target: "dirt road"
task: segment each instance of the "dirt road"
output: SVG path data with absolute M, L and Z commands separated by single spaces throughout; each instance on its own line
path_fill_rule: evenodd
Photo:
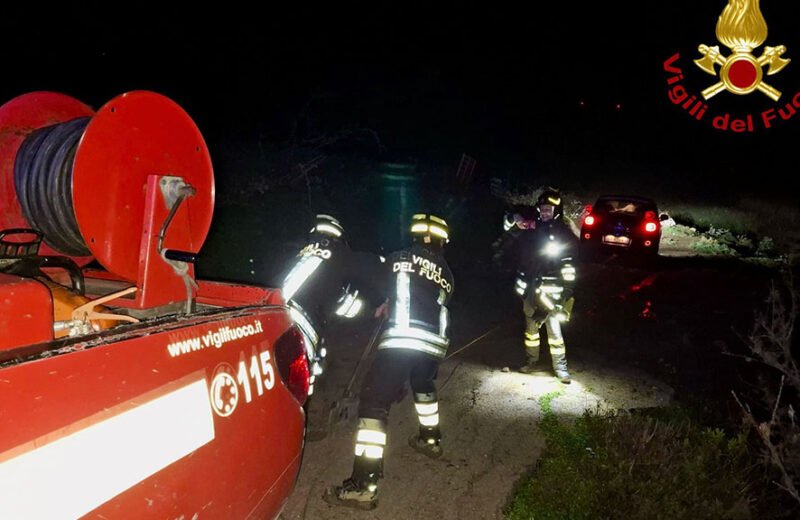
M 444 439 L 444 458 L 433 461 L 413 451 L 407 444 L 408 437 L 418 428 L 410 394 L 392 408 L 385 462 L 385 477 L 380 484 L 380 504 L 376 510 L 367 512 L 332 506 L 321 500 L 325 488 L 349 476 L 352 465 L 355 422 L 340 424 L 324 440 L 307 444 L 297 486 L 281 516 L 282 520 L 363 518 L 368 519 L 483 519 L 502 518 L 502 511 L 517 480 L 534 465 L 544 444 L 536 426 L 542 415 L 539 398 L 548 394 L 557 394 L 551 407 L 564 420 L 598 406 L 622 409 L 662 406 L 671 401 L 672 389 L 629 364 L 621 364 L 592 349 L 592 335 L 574 334 L 574 349 L 567 330 L 568 355 L 574 383 L 565 386 L 553 379 L 548 359 L 543 356 L 541 372 L 525 376 L 514 369 L 523 363 L 522 317 L 516 301 L 495 289 L 496 279 L 472 279 L 470 286 L 461 285 L 462 294 L 453 307 L 454 338 L 450 353 L 491 329 L 490 335 L 441 364 L 439 375 L 441 422 Z M 339 397 L 370 331 L 370 323 L 340 327 L 331 337 L 332 365 L 316 394 L 311 421 L 321 421 L 327 404 Z M 581 327 L 580 311 L 576 308 L 575 328 Z M 581 306 L 584 311 L 595 308 L 598 301 Z
M 547 369 L 530 376 L 487 366 L 479 360 L 493 349 L 509 347 L 512 338 L 490 337 L 470 355 L 449 360 L 441 366 L 439 381 L 443 381 L 440 402 L 445 454 L 441 460 L 430 460 L 412 450 L 405 442 L 418 426 L 410 396 L 392 409 L 385 465 L 386 478 L 381 482 L 379 508 L 369 513 L 330 506 L 321 499 L 324 489 L 350 475 L 355 427 L 353 422 L 339 426 L 325 440 L 308 443 L 298 484 L 283 514 L 283 519 L 335 519 L 354 518 L 413 519 L 430 517 L 442 519 L 502 518 L 501 511 L 515 482 L 536 460 L 544 444 L 536 429 L 542 413 L 538 399 L 548 393 L 558 393 L 551 406 L 560 417 L 578 416 L 585 410 L 599 405 L 625 409 L 665 405 L 670 398 L 671 389 L 638 371 L 614 369 L 580 355 L 571 360 L 575 381 L 570 385 L 559 384 Z

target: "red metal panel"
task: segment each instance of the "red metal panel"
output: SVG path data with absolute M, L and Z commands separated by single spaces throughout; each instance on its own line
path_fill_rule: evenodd
M 185 251 L 198 252 L 206 238 L 212 217 L 214 201 L 214 182 L 211 161 L 204 139 L 189 115 L 172 100 L 153 92 L 135 91 L 118 96 L 104 105 L 91 120 L 77 149 L 73 170 L 73 199 L 77 221 L 87 245 L 99 262 L 108 270 L 129 281 L 136 281 L 139 270 L 139 258 L 146 202 L 146 183 L 149 175 L 169 175 L 181 177 L 197 189 L 197 194 L 183 202 L 180 212 L 185 212 L 189 226 L 182 232 L 171 229 L 172 239 L 164 246 Z
M 169 211 L 164 202 L 164 198 L 158 188 L 161 176 L 151 175 L 147 177 L 145 192 L 144 218 L 140 234 L 138 272 L 135 279 L 138 289 L 135 306 L 139 308 L 150 308 L 162 305 L 186 300 L 186 290 L 182 277 L 177 274 L 172 267 L 161 258 L 158 251 L 158 238 L 160 230 L 168 215 Z M 175 249 L 196 252 L 191 235 L 191 223 L 188 213 L 188 203 L 184 200 L 171 222 L 166 232 L 163 247 L 167 249 Z M 194 279 L 194 268 L 189 263 L 187 275 Z M 121 237 L 121 243 L 125 244 L 125 237 Z
M 87 518 L 239 518 L 255 514 L 269 518 L 275 517 L 292 486 L 299 468 L 305 413 L 283 385 L 274 363 L 273 343 L 291 324 L 283 308 L 262 308 L 187 319 L 148 328 L 135 328 L 122 335 L 105 334 L 103 342 L 73 343 L 52 357 L 3 368 L 0 374 L 0 481 L 4 464 L 12 464 L 33 451 L 55 446 L 68 434 L 72 440 L 124 416 L 126 412 L 144 410 L 153 403 L 170 396 L 187 381 L 200 382 L 213 418 L 213 438 L 159 471 L 144 478 L 94 508 Z M 86 479 L 97 478 L 86 471 L 100 463 L 89 457 L 77 467 L 54 467 L 53 471 L 70 479 L 59 484 L 68 487 L 73 480 L 82 498 L 91 499 L 95 492 L 102 501 L 101 491 L 86 484 Z M 132 455 L 146 460 L 162 447 L 157 444 L 136 448 L 135 438 L 119 450 L 142 450 Z M 231 404 L 231 395 L 216 392 L 224 378 L 235 382 L 237 401 L 224 412 L 219 403 Z M 124 476 L 129 467 L 106 468 L 101 478 L 107 481 Z M 47 498 L 48 493 L 41 482 L 31 484 Z M 142 425 L 146 433 L 159 425 Z M 274 378 L 271 389 L 266 385 L 270 377 Z M 258 377 L 264 382 L 259 393 Z
M 71 97 L 53 92 L 33 92 L 16 97 L 0 107 L 0 209 L 0 229 L 17 228 L 29 228 L 30 225 L 25 218 L 17 198 L 13 179 L 14 163 L 18 149 L 26 137 L 37 129 L 83 117 L 91 116 L 94 112 L 90 107 Z M 43 243 L 39 251 L 44 255 L 59 254 Z M 91 261 L 92 257 L 72 257 L 80 265 L 84 265 Z
M 273 288 L 262 287 L 231 283 L 197 280 L 199 289 L 197 298 L 198 302 L 213 305 L 229 306 L 247 304 L 265 304 L 282 305 L 284 302 L 280 290 Z
M 51 293 L 45 285 L 35 280 L 0 274 L 0 351 L 20 346 L 51 340 L 53 336 L 53 307 Z

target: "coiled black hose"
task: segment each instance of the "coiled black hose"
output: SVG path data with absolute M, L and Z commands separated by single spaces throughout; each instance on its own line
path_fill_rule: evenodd
M 90 252 L 81 235 L 77 224 L 72 201 L 72 168 L 77 145 L 90 119 L 88 116 L 39 129 L 29 135 L 24 141 L 18 150 L 14 166 L 14 180 L 17 197 L 30 226 L 42 232 L 46 243 L 60 253 L 72 256 L 88 256 Z

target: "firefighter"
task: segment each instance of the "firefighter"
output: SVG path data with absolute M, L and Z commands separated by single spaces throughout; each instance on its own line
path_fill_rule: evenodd
M 573 260 L 577 239 L 563 220 L 563 207 L 561 193 L 553 188 L 546 188 L 538 198 L 536 206 L 539 215 L 536 227 L 521 234 L 517 242 L 517 269 L 516 292 L 522 297 L 526 326 L 524 334 L 524 343 L 527 361 L 520 371 L 527 374 L 535 371 L 540 355 L 540 347 L 542 340 L 542 329 L 546 329 L 546 335 L 555 376 L 563 383 L 569 384 L 571 380 L 567 364 L 565 343 L 560 324 L 569 322 L 574 302 L 573 291 L 576 275 Z
M 355 444 L 355 457 L 352 475 L 340 485 L 329 488 L 323 498 L 329 503 L 371 510 L 378 505 L 378 481 L 383 475 L 383 456 L 387 441 L 389 411 L 392 403 L 401 400 L 405 390 L 406 381 L 410 382 L 419 423 L 418 431 L 407 440 L 412 448 L 433 459 L 442 455 L 437 392 L 434 381 L 449 344 L 448 332 L 449 322 L 448 304 L 454 289 L 453 276 L 444 257 L 444 246 L 449 240 L 449 229 L 444 219 L 428 214 L 413 215 L 411 227 L 412 247 L 392 253 L 387 263 L 390 282 L 386 289 L 389 301 L 387 327 L 380 337 L 376 353 L 360 392 L 358 429 Z
M 324 332 L 331 317 L 353 318 L 361 314 L 363 306 L 375 303 L 374 279 L 382 270 L 380 257 L 369 253 L 352 251 L 345 238 L 343 227 L 337 219 L 329 215 L 318 214 L 309 235 L 309 242 L 298 254 L 283 282 L 282 292 L 294 321 L 305 337 L 311 372 L 309 395 L 313 394 L 313 387 L 316 377 L 322 374 L 326 350 L 324 343 Z

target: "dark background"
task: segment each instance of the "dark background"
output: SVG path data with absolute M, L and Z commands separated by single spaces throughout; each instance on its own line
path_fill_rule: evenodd
M 698 43 L 716 44 L 715 23 L 727 2 L 673 2 L 603 3 L 399 2 L 394 3 L 254 4 L 217 3 L 210 9 L 170 5 L 84 6 L 14 5 L 3 14 L 2 46 L 4 69 L 0 98 L 7 99 L 32 90 L 60 90 L 96 108 L 125 90 L 148 89 L 170 96 L 192 115 L 209 143 L 220 188 L 225 189 L 225 155 L 256 155 L 266 144 L 285 142 L 295 121 L 329 133 L 348 126 L 375 129 L 390 157 L 436 157 L 455 160 L 463 151 L 477 158 L 482 174 L 506 177 L 564 177 L 572 180 L 663 179 L 687 196 L 726 193 L 733 197 L 757 192 L 787 196 L 784 179 L 793 179 L 800 115 L 767 131 L 739 135 L 712 129 L 709 120 L 698 123 L 668 101 L 662 62 L 679 51 L 688 89 L 696 93 L 716 81 L 692 65 Z M 766 45 L 786 44 L 792 64 L 766 81 L 784 92 L 780 106 L 800 90 L 799 4 L 767 0 L 760 6 L 770 28 Z M 712 111 L 756 114 L 776 104 L 758 92 L 743 97 L 724 92 L 712 99 Z

